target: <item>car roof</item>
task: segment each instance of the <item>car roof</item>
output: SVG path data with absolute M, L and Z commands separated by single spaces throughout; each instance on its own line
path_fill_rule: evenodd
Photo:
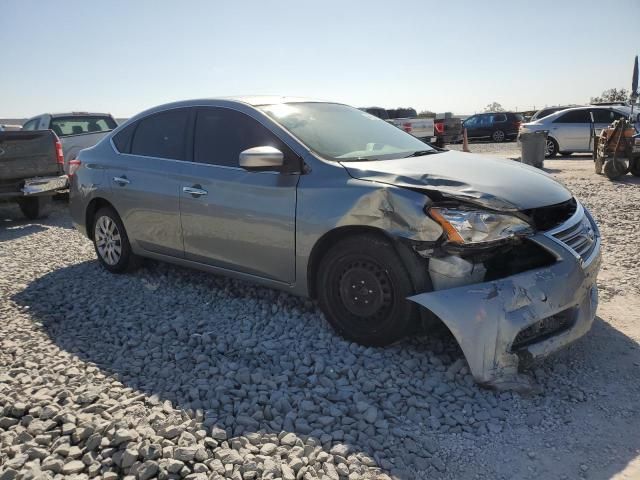
M 112 116 L 108 113 L 90 112 L 69 112 L 67 113 L 58 113 L 44 114 L 50 116 L 51 118 L 70 117 L 94 116 Z
M 625 113 L 624 107 L 619 106 L 603 105 L 589 105 L 585 106 L 570 107 L 560 110 L 546 116 L 535 121 L 545 122 L 550 119 L 554 119 L 570 111 L 577 111 L 594 109 L 603 109 L 615 111 L 621 113 Z

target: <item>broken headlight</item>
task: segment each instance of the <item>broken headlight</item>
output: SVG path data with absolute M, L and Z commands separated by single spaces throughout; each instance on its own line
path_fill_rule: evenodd
M 436 207 L 429 209 L 429 215 L 442 226 L 450 242 L 465 245 L 469 245 L 493 242 L 503 240 L 517 236 L 527 235 L 533 233 L 532 227 L 524 221 L 512 215 L 495 213 L 490 211 L 452 208 Z

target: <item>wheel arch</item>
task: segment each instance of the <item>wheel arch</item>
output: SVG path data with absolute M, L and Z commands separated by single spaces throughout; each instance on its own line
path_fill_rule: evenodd
M 425 260 L 418 256 L 408 243 L 380 228 L 368 226 L 342 226 L 330 230 L 317 240 L 312 249 L 307 266 L 307 276 L 308 294 L 312 299 L 317 299 L 317 277 L 318 269 L 323 258 L 334 244 L 346 238 L 356 235 L 368 234 L 381 237 L 390 242 L 400 257 L 417 291 L 424 289 L 432 290 L 431 283 L 427 270 L 427 264 Z
M 92 228 L 95 216 L 95 215 L 100 209 L 105 207 L 109 207 L 115 210 L 115 206 L 103 197 L 96 197 L 91 200 L 87 206 L 85 212 L 85 224 L 87 235 L 89 239 L 93 240 L 93 228 Z

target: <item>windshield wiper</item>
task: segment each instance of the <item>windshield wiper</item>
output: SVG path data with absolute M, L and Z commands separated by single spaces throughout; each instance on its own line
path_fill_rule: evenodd
M 439 151 L 435 150 L 419 150 L 421 151 L 416 151 L 411 154 L 404 157 L 403 158 L 417 157 L 432 154 L 440 153 Z

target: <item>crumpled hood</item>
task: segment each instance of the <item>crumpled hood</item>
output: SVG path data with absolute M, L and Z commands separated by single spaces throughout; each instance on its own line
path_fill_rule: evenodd
M 508 159 L 503 159 L 454 151 L 447 151 L 440 153 L 402 159 L 371 161 L 341 162 L 349 174 L 354 178 L 421 190 L 471 202 L 488 208 L 505 211 L 523 210 L 556 204 L 569 200 L 572 196 L 566 188 L 543 171 Z

